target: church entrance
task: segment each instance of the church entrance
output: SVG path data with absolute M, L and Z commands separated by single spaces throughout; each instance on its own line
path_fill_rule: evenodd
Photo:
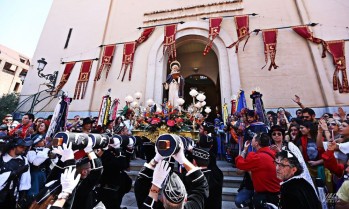
M 207 39 L 203 38 L 201 39 L 196 36 L 185 36 L 177 39 L 177 59 L 181 65 L 181 75 L 185 78 L 184 93 L 184 101 L 185 99 L 184 107 L 186 108 L 193 103 L 193 99 L 189 94 L 191 88 L 194 87 L 196 88 L 198 92 L 201 91 L 205 93 L 206 97 L 206 106 L 210 106 L 213 114 L 217 108 L 220 113 L 221 111 L 221 97 L 219 71 L 218 59 L 216 54 L 212 49 L 205 57 L 203 53 Z M 170 68 L 168 63 L 167 68 L 167 75 L 170 74 Z M 164 91 L 165 95 L 167 95 Z M 214 115 L 211 116 L 215 117 Z

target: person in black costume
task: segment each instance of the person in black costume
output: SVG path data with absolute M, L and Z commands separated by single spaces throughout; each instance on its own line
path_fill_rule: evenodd
M 292 209 L 296 208 L 309 209 L 318 209 L 322 208 L 320 202 L 316 193 L 314 189 L 309 182 L 304 179 L 299 175 L 303 172 L 303 168 L 296 156 L 290 151 L 284 150 L 276 154 L 276 160 L 275 160 L 277 176 L 280 180 L 282 180 L 280 192 L 280 200 L 279 207 L 283 209 Z
M 47 179 L 47 183 L 45 187 L 38 195 L 34 203 L 38 205 L 47 204 L 46 199 L 51 196 L 55 199 L 65 198 L 67 201 L 63 208 L 78 209 L 82 208 L 87 209 L 91 209 L 95 207 L 97 203 L 95 195 L 93 189 L 97 184 L 101 176 L 103 170 L 102 161 L 96 155 L 93 151 L 92 146 L 92 141 L 90 137 L 87 145 L 84 150 L 88 157 L 84 157 L 80 159 L 75 162 L 74 156 L 74 152 L 71 148 L 72 144 L 63 144 L 62 147 L 54 148 L 53 152 L 62 156 L 51 172 Z M 77 173 L 81 174 L 80 180 L 74 191 L 70 194 L 63 191 L 60 180 L 61 175 L 67 167 L 76 167 Z
M 99 155 L 102 161 L 103 166 L 104 170 L 100 182 L 100 187 L 98 193 L 98 199 L 103 202 L 104 206 L 108 209 L 120 209 L 121 202 L 124 195 L 130 191 L 132 184 L 132 179 L 123 171 L 129 167 L 129 160 L 121 153 L 120 146 L 121 142 L 118 138 L 114 137 L 114 143 L 109 145 L 108 149 L 104 151 L 100 151 L 98 155 Z
M 214 129 L 214 125 L 206 122 L 205 122 L 200 126 L 199 130 L 199 134 L 200 138 L 199 137 L 198 147 L 201 149 L 209 150 L 209 163 L 207 167 L 210 171 L 212 174 L 210 175 L 214 177 L 209 180 L 208 181 L 210 186 L 210 190 L 214 191 L 214 196 L 208 197 L 213 199 L 216 203 L 211 203 L 209 204 L 214 204 L 214 208 L 220 209 L 222 207 L 221 202 L 222 204 L 222 198 L 223 180 L 224 176 L 222 171 L 221 171 L 217 165 L 216 159 L 217 153 L 217 141 L 213 139 Z
M 31 179 L 29 170 L 29 166 L 27 158 L 23 156 L 26 150 L 31 144 L 31 142 L 27 142 L 20 138 L 16 138 L 9 141 L 5 146 L 2 154 L 0 157 L 0 208 L 13 209 L 21 207 L 26 203 L 26 195 L 31 186 Z
M 179 152 L 175 155 L 172 156 L 176 161 L 183 165 L 188 172 L 186 177 L 191 183 L 191 187 L 187 195 L 187 191 L 183 183 L 178 176 L 178 175 L 173 172 L 170 173 L 170 167 L 167 161 L 168 159 L 161 160 L 161 156 L 157 155 L 150 163 L 146 163 L 139 174 L 135 184 L 135 189 L 136 197 L 139 208 L 143 209 L 152 208 L 159 208 L 159 191 L 163 186 L 161 200 L 163 204 L 164 208 L 176 207 L 180 208 L 181 206 L 186 209 L 198 208 L 196 209 L 204 208 L 204 202 L 208 195 L 208 183 L 203 173 L 199 168 L 194 166 L 189 160 L 185 158 L 183 144 L 181 144 Z M 148 191 L 148 195 L 143 199 L 139 193 L 139 191 Z M 138 203 L 143 200 L 143 204 Z
M 205 201 L 205 209 L 221 209 L 222 207 L 222 196 L 223 180 L 223 176 L 222 172 L 218 169 L 218 173 L 216 168 L 215 167 L 212 171 L 208 166 L 210 157 L 209 150 L 203 148 L 198 147 L 192 148 L 193 164 L 196 166 L 200 167 L 202 172 L 203 172 L 208 182 L 209 188 L 209 195 L 207 199 Z

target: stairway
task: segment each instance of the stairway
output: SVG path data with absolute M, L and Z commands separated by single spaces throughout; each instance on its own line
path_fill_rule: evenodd
M 233 168 L 229 162 L 223 161 L 218 161 L 217 163 L 219 168 L 221 169 L 224 175 L 223 189 L 222 200 L 222 209 L 229 209 L 236 208 L 234 201 L 237 191 L 242 180 L 242 176 L 238 176 L 236 173 L 236 168 Z M 130 165 L 130 169 L 127 173 L 132 179 L 134 183 L 139 171 L 143 167 L 145 160 L 136 160 L 131 161 Z M 133 185 L 131 191 L 123 197 L 122 207 L 127 207 L 127 209 L 137 209 L 137 206 L 133 190 Z

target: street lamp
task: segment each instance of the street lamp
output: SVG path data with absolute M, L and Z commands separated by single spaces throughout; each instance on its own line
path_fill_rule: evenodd
M 20 75 L 20 79 L 22 83 L 23 86 L 24 82 L 24 81 L 26 77 L 26 75 L 22 74 Z
M 46 63 L 45 58 L 42 58 L 36 62 L 38 62 L 38 68 L 37 66 L 38 73 L 38 77 L 43 78 L 44 78 L 49 81 L 49 88 L 54 89 L 55 87 L 56 82 L 58 74 L 58 71 L 54 71 L 54 73 L 52 74 L 46 74 L 46 75 L 42 73 L 42 72 L 47 64 L 47 61 Z

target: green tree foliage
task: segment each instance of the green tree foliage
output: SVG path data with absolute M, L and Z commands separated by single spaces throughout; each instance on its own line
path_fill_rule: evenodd
M 18 104 L 19 100 L 19 98 L 17 94 L 13 93 L 9 94 L 5 94 L 1 97 L 0 98 L 0 119 L 2 120 L 6 114 L 12 114 L 12 113 L 16 108 Z

